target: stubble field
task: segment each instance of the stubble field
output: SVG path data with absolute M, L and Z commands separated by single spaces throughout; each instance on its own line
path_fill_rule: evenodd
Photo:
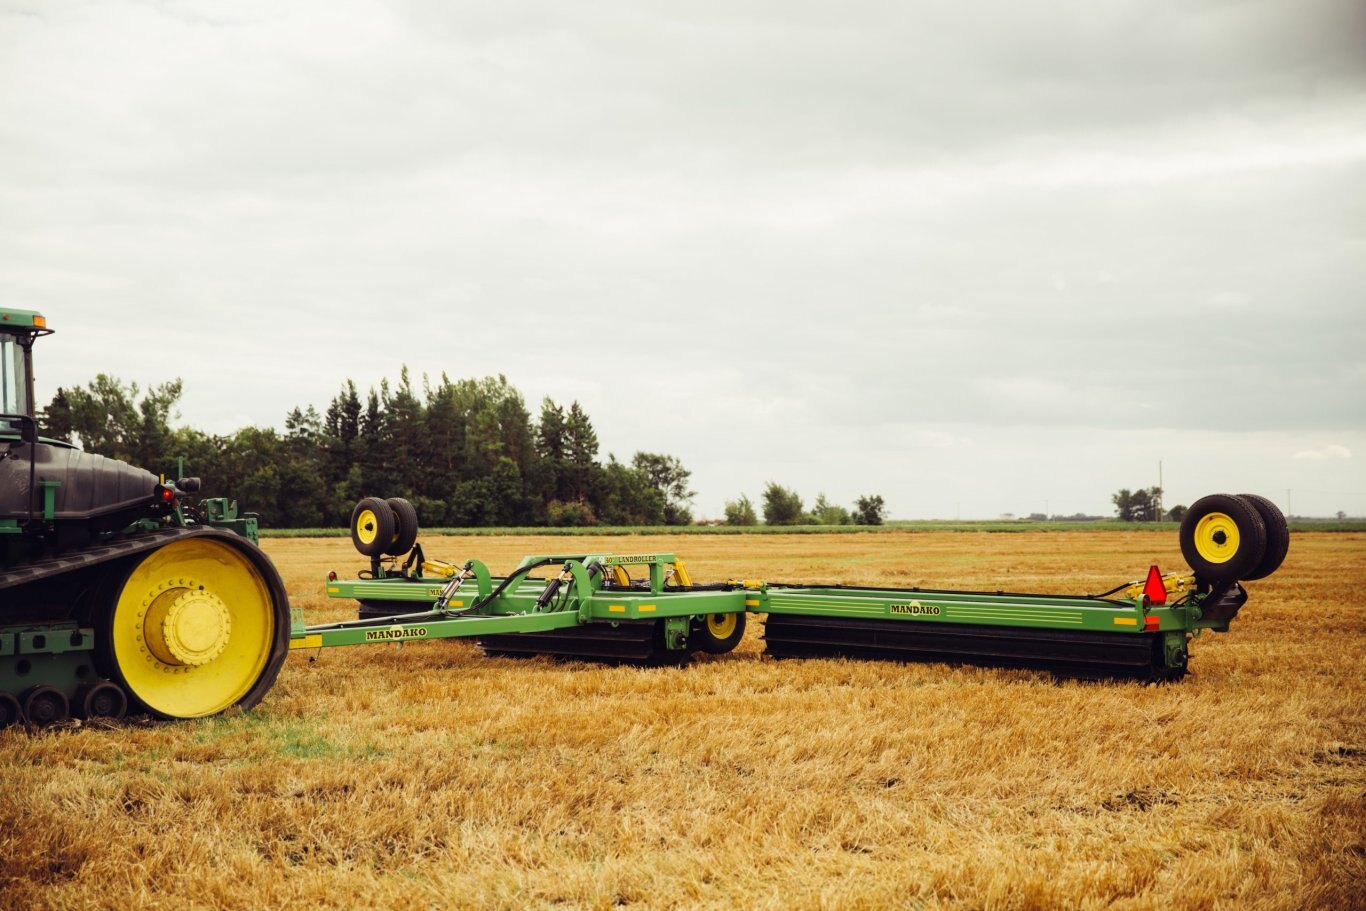
M 272 692 L 254 712 L 174 725 L 142 722 L 0 734 L 0 908 L 570 907 L 855 908 L 1349 908 L 1366 906 L 1366 606 L 1366 535 L 1297 534 L 1281 572 L 1256 584 L 1231 633 L 1194 642 L 1191 676 L 1174 686 L 1056 681 L 1044 674 L 950 666 L 765 659 L 756 622 L 737 652 L 672 670 L 485 658 L 468 642 L 426 642 L 292 654 Z M 890 534 L 589 539 L 584 552 L 678 550 L 699 582 L 731 577 L 1086 593 L 1141 576 L 1150 562 L 1180 569 L 1175 535 L 1145 532 Z M 345 539 L 275 539 L 264 542 L 310 621 L 348 617 L 353 609 L 321 595 L 327 569 L 351 575 L 362 563 Z M 456 561 L 475 556 L 506 572 L 526 553 L 570 551 L 573 538 L 430 538 L 427 553 Z

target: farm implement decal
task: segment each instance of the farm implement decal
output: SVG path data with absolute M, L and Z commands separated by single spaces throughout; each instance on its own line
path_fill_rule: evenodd
M 922 616 L 939 616 L 941 612 L 940 607 L 933 605 L 926 606 L 917 601 L 912 601 L 905 604 L 892 603 L 889 608 L 891 614 L 896 614 Z
M 387 629 L 365 631 L 365 641 L 369 642 L 425 638 L 428 634 L 428 630 L 424 627 L 395 627 Z

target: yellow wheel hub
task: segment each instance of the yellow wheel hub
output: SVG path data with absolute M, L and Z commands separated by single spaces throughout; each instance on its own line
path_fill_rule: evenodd
M 733 634 L 738 624 L 737 614 L 733 613 L 717 614 L 708 615 L 706 623 L 708 631 L 712 636 L 719 640 L 724 640 Z
M 1229 515 L 1213 511 L 1199 520 L 1193 532 L 1193 542 L 1197 552 L 1201 558 L 1211 563 L 1220 564 L 1232 559 L 1239 549 L 1240 537 L 1237 526 Z
M 270 660 L 276 631 L 273 600 L 265 579 L 245 555 L 232 546 L 206 537 L 173 541 L 148 555 L 130 574 L 113 607 L 109 637 L 114 660 L 129 690 L 151 709 L 166 716 L 186 718 L 218 713 L 244 698 L 260 679 Z
M 376 540 L 378 525 L 378 519 L 374 512 L 368 509 L 362 511 L 356 519 L 356 535 L 361 542 L 368 545 Z
M 180 586 L 168 589 L 153 599 L 144 618 L 143 635 L 151 655 L 166 665 L 197 666 L 206 664 L 219 656 L 227 646 L 231 627 L 231 617 L 228 608 L 218 596 L 191 580 L 179 579 Z

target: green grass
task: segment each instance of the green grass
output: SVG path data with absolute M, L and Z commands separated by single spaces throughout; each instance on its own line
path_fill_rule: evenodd
M 1085 522 L 1007 521 L 898 520 L 879 526 L 825 526 L 809 525 L 787 526 L 643 526 L 424 528 L 422 533 L 429 535 L 474 536 L 562 536 L 581 537 L 645 535 L 830 534 L 875 534 L 940 531 L 1010 533 L 1043 531 L 1060 533 L 1130 531 L 1176 532 L 1179 522 L 1129 523 L 1113 520 L 1102 520 Z M 1316 519 L 1294 518 L 1289 523 L 1292 532 L 1327 532 L 1366 533 L 1366 519 Z M 261 529 L 262 537 L 294 538 L 299 537 L 348 537 L 350 531 L 345 528 L 304 528 L 300 529 Z

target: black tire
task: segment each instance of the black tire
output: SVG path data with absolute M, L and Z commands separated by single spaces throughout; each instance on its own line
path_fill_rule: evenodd
M 21 699 L 23 714 L 32 725 L 45 726 L 67 720 L 70 716 L 69 703 L 64 693 L 54 687 L 43 685 L 37 685 L 26 690 Z
M 102 681 L 84 685 L 77 691 L 72 708 L 77 717 L 84 719 L 98 718 L 117 719 L 125 716 L 128 705 L 127 696 L 119 686 L 108 681 Z
M 1267 577 L 1278 569 L 1288 553 L 1290 535 L 1286 518 L 1273 501 L 1259 495 L 1251 494 L 1239 494 L 1240 498 L 1250 503 L 1260 515 L 1266 529 L 1266 549 L 1262 559 L 1252 572 L 1243 576 L 1243 580 L 1255 580 Z
M 707 615 L 693 622 L 689 634 L 689 648 L 694 651 L 700 651 L 711 654 L 723 654 L 732 651 L 743 638 L 746 626 L 746 614 L 742 612 Z
M 396 518 L 396 529 L 393 541 L 384 551 L 387 555 L 402 556 L 408 553 L 416 542 L 419 532 L 418 517 L 415 509 L 410 502 L 402 498 L 391 498 L 386 501 Z
M 376 497 L 368 497 L 359 501 L 353 511 L 350 523 L 351 538 L 356 549 L 364 555 L 372 557 L 382 556 L 394 541 L 396 523 L 393 511 L 386 500 Z
M 7 692 L 0 692 L 0 728 L 21 722 L 23 718 L 22 709 L 17 697 Z
M 1233 495 L 1217 494 L 1204 497 L 1194 503 L 1183 518 L 1179 534 L 1180 546 L 1184 557 L 1200 581 L 1211 584 L 1231 583 L 1246 578 L 1260 565 L 1267 548 L 1267 532 L 1261 516 L 1251 503 Z

